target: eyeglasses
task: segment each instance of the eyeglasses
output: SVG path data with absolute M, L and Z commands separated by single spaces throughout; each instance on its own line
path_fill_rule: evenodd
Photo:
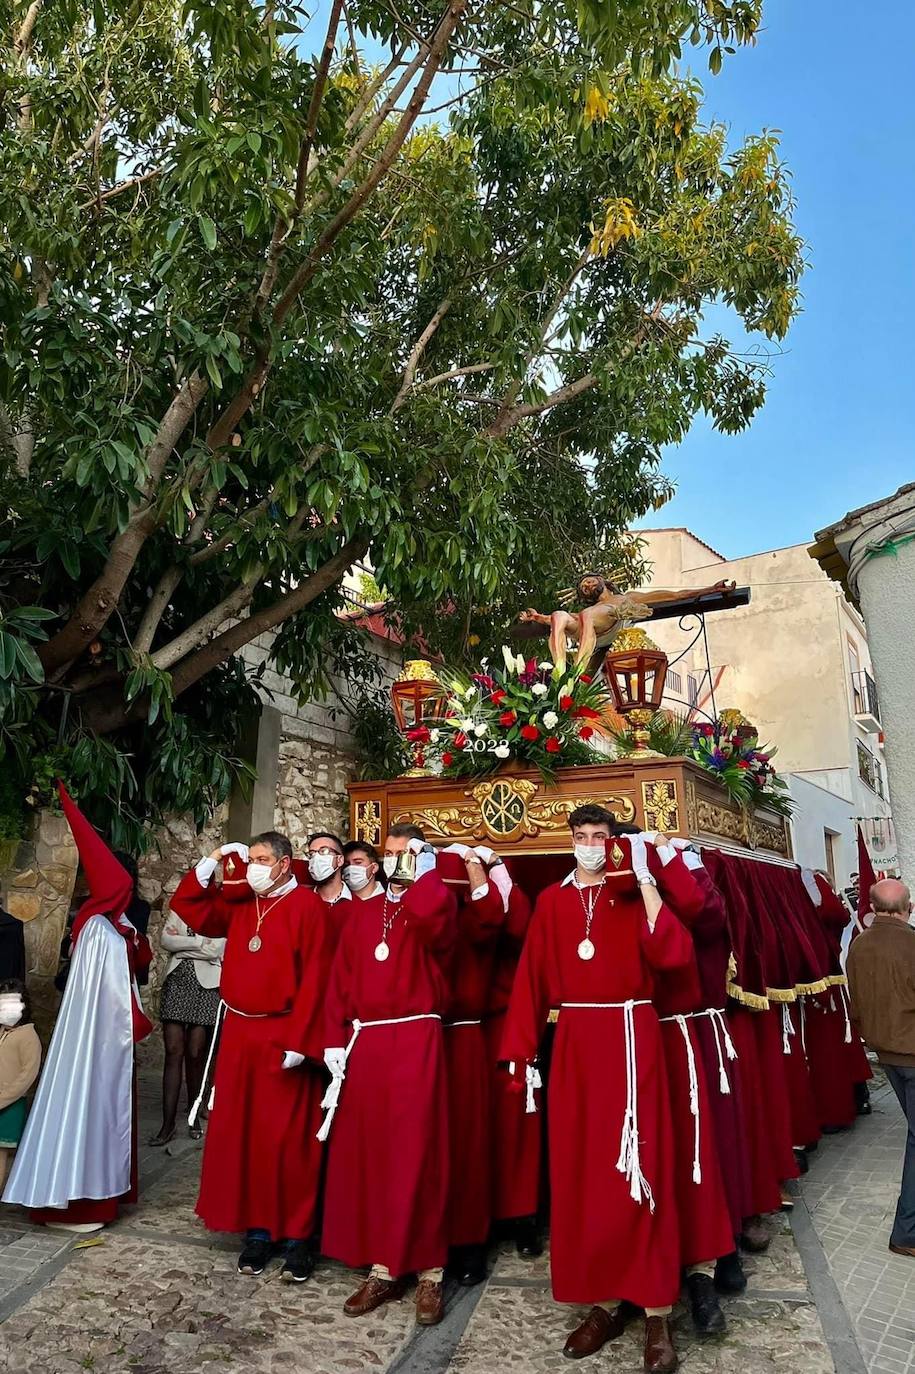
M 341 851 L 326 846 L 318 849 L 310 849 L 309 853 L 313 855 L 316 854 L 322 856 L 336 856 L 341 854 Z

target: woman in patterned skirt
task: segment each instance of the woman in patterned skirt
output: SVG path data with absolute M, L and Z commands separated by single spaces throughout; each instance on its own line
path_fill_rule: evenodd
M 198 937 L 174 913 L 170 913 L 160 936 L 160 945 L 170 956 L 162 988 L 160 1010 L 165 1048 L 163 1079 L 163 1119 L 161 1129 L 148 1141 L 151 1146 L 163 1146 L 174 1138 L 182 1080 L 186 1083 L 188 1110 L 195 1101 L 201 1089 L 206 1060 L 219 1006 L 219 984 L 225 940 Z M 199 1139 L 203 1131 L 196 1122 L 189 1132 L 192 1138 Z

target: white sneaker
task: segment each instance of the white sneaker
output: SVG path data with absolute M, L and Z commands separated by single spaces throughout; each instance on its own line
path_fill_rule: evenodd
M 104 1229 L 105 1222 L 84 1223 L 46 1222 L 45 1227 L 49 1229 L 81 1234 L 87 1234 L 96 1232 Z

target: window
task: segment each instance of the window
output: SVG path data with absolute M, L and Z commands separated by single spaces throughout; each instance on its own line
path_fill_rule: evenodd
M 824 828 L 825 867 L 831 885 L 835 890 L 837 879 L 837 842 L 839 837 L 837 833 Z
M 689 674 L 687 680 L 687 698 L 690 706 L 696 706 L 698 699 L 698 685 L 696 679 L 693 674 Z

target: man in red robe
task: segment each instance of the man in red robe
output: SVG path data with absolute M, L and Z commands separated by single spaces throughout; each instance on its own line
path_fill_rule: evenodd
M 451 997 L 445 1024 L 445 1045 L 449 1095 L 449 1161 L 450 1189 L 448 1214 L 449 1270 L 462 1286 L 469 1287 L 485 1281 L 487 1244 L 492 1224 L 492 1164 L 490 1074 L 483 1028 L 499 933 L 505 922 L 506 906 L 500 890 L 490 878 L 479 852 L 465 845 L 451 845 L 446 852 L 456 854 L 465 866 L 467 885 L 462 887 L 458 906 L 457 937 L 450 968 Z M 500 863 L 493 851 L 488 851 L 491 863 Z
M 567 878 L 540 894 L 522 953 L 507 1015 L 500 1058 L 531 1072 L 551 1007 L 560 1008 L 549 1081 L 552 1287 L 557 1302 L 592 1305 L 589 1314 L 567 1340 L 564 1353 L 573 1359 L 592 1354 L 624 1330 L 627 1302 L 646 1308 L 645 1368 L 652 1374 L 669 1374 L 678 1365 L 669 1330 L 669 1314 L 680 1289 L 680 1247 L 674 1177 L 674 1149 L 660 1026 L 652 1002 L 655 972 L 685 967 L 693 957 L 690 936 L 662 901 L 651 874 L 635 880 L 629 836 L 614 838 L 615 818 L 600 806 L 579 807 L 569 818 L 577 865 Z
M 314 1231 L 323 1150 L 316 1137 L 321 1117 L 324 992 L 337 936 L 331 908 L 291 876 L 292 851 L 289 839 L 273 831 L 255 837 L 248 846 L 228 845 L 214 851 L 183 878 L 170 903 L 175 913 L 200 935 L 227 938 L 221 977 L 222 1025 L 196 1211 L 210 1230 L 246 1233 L 237 1270 L 253 1276 L 264 1272 L 276 1244 L 285 1242 L 284 1281 L 305 1282 L 315 1266 L 310 1243 Z M 211 881 L 221 861 L 225 872 L 221 889 Z
M 392 882 L 386 892 L 377 878 L 377 854 L 361 842 L 347 846 L 346 871 L 357 898 L 340 938 L 327 989 L 325 1060 L 334 1077 L 324 1101 L 328 1111 L 320 1133 L 330 1141 L 324 1208 L 322 1250 L 352 1268 L 370 1267 L 369 1275 L 343 1306 L 347 1316 L 361 1316 L 403 1296 L 409 1275 L 417 1273 L 416 1321 L 433 1326 L 443 1317 L 443 1272 L 448 1246 L 448 1090 L 442 1022 L 450 1001 L 448 966 L 456 939 L 456 898 L 435 871 L 435 856 L 417 826 L 395 825 L 385 841 L 384 870 L 389 878 L 415 860 L 415 880 L 410 883 Z
M 522 1093 L 498 1062 L 505 1021 L 515 975 L 533 909 L 525 892 L 512 880 L 504 863 L 490 872 L 490 881 L 500 885 L 507 913 L 498 938 L 488 996 L 484 1032 L 486 1038 L 492 1112 L 491 1138 L 492 1160 L 492 1213 L 495 1224 L 510 1226 L 519 1256 L 530 1259 L 542 1255 L 543 1245 L 538 1221 L 542 1146 L 540 1117 L 536 1110 L 534 1092 Z M 477 851 L 487 863 L 492 851 L 477 847 Z

